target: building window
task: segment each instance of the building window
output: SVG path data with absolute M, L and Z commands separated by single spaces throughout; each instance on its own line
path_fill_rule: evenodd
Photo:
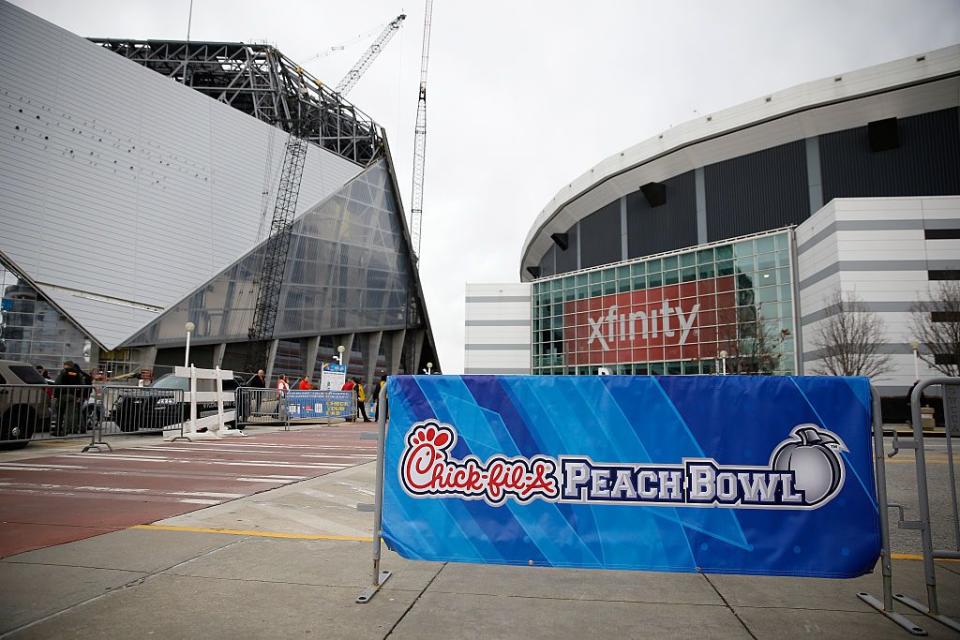
M 960 280 L 960 269 L 949 269 L 945 270 L 928 270 L 928 279 L 931 281 L 956 280 Z

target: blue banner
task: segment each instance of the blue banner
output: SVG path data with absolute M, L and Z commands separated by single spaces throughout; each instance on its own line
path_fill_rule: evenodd
M 285 398 L 287 414 L 291 419 L 324 418 L 355 418 L 356 411 L 354 403 L 355 391 L 301 391 L 288 391 Z
M 806 377 L 670 376 L 391 376 L 388 381 L 390 421 L 386 445 L 383 535 L 389 547 L 410 559 L 544 566 L 850 578 L 872 571 L 880 553 L 880 532 L 872 462 L 870 387 L 867 378 Z

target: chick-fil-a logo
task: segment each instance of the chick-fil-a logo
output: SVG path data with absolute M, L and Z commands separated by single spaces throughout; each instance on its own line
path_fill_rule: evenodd
M 400 479 L 406 491 L 416 496 L 454 495 L 470 499 L 482 499 L 492 505 L 501 505 L 508 496 L 520 502 L 526 502 L 536 497 L 552 500 L 559 496 L 559 487 L 556 475 L 556 459 L 543 456 L 509 458 L 498 454 L 483 462 L 471 455 L 461 460 L 453 460 L 449 454 L 457 441 L 457 434 L 452 428 L 434 421 L 427 421 L 413 425 L 406 437 L 406 446 L 400 465 Z

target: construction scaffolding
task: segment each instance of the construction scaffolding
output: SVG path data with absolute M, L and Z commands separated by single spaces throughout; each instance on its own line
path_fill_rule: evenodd
M 112 39 L 90 38 L 92 42 L 101 46 L 248 114 L 319 145 L 362 166 L 368 165 L 382 147 L 383 137 L 382 128 L 368 116 L 273 47 L 265 44 L 223 43 L 188 41 Z

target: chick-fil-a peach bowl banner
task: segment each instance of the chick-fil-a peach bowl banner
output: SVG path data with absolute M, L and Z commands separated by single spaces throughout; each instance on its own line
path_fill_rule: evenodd
M 869 382 L 863 378 L 703 376 L 666 377 L 626 376 L 395 376 L 388 381 L 390 416 L 385 457 L 383 536 L 390 547 L 411 559 L 543 566 L 835 577 L 851 577 L 872 571 L 880 550 L 879 518 L 871 457 L 871 407 Z

